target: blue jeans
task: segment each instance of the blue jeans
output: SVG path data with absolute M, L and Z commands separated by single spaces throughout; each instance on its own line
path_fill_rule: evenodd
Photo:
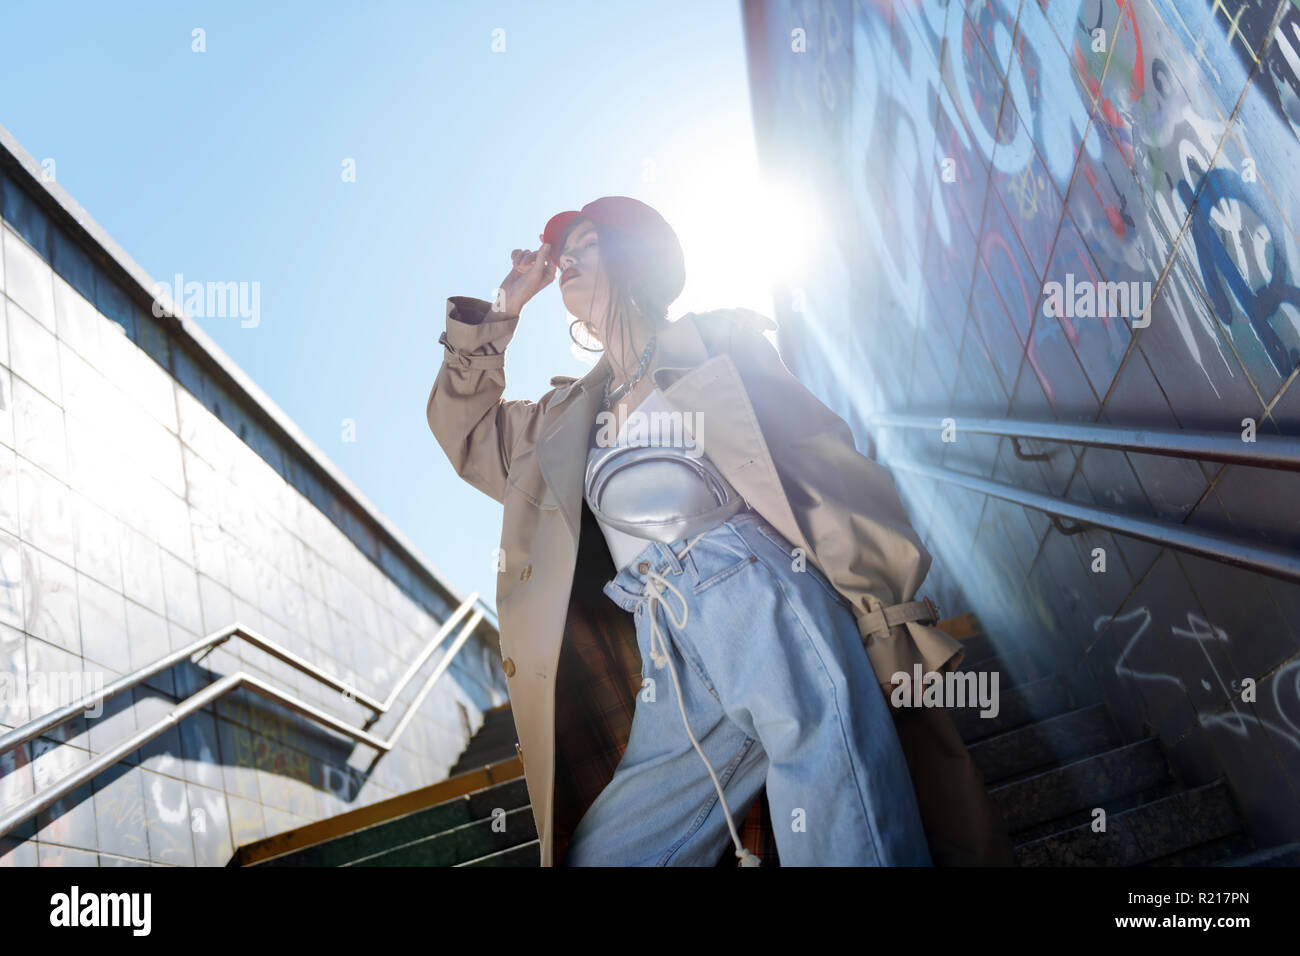
M 886 701 L 861 642 L 850 606 L 811 563 L 795 571 L 791 543 L 755 511 L 745 510 L 690 542 L 652 543 L 605 585 L 604 593 L 634 616 L 644 673 L 627 747 L 613 777 L 579 822 L 560 866 L 714 866 L 734 835 L 719 797 L 720 786 L 737 828 L 765 783 L 781 865 L 928 866 L 931 860 L 907 764 Z M 683 725 L 683 710 L 708 767 Z M 672 590 L 654 584 L 658 579 L 672 583 Z

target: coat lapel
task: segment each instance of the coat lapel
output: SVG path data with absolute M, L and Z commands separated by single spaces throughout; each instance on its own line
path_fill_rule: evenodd
M 666 401 L 675 409 L 684 413 L 704 409 L 704 433 L 701 443 L 704 451 L 742 497 L 794 545 L 810 555 L 812 551 L 790 506 L 775 462 L 768 448 L 761 426 L 738 369 L 730 354 L 724 352 L 691 369 L 662 369 L 654 375 Z
M 609 357 L 603 353 L 596 365 L 585 375 L 572 384 L 570 394 L 552 421 L 544 426 L 536 444 L 536 454 L 543 477 L 554 494 L 572 537 L 575 553 L 580 537 L 583 479 L 590 435 L 603 393 L 603 382 L 610 369 Z M 695 325 L 695 313 L 689 313 L 672 323 L 660 336 L 647 373 L 663 386 L 669 380 L 705 362 L 709 357 L 709 353 Z M 657 374 L 661 369 L 670 374 L 666 380 Z

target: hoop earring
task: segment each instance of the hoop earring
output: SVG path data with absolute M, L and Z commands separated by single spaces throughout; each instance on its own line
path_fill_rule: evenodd
M 580 324 L 582 320 L 576 319 L 569 324 L 569 332 L 571 339 L 578 347 L 590 352 L 603 352 L 605 347 L 594 349 L 587 346 L 578 341 L 574 335 L 574 326 Z

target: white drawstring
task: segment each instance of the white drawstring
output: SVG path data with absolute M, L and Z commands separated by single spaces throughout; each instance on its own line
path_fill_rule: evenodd
M 719 796 L 741 866 L 761 866 L 761 859 L 742 846 L 721 786 L 715 772 L 691 730 L 685 710 L 679 681 L 664 638 L 657 625 L 656 603 L 660 604 L 678 629 L 684 628 L 687 622 L 689 610 L 683 595 L 665 577 L 651 568 L 647 573 L 648 582 L 647 591 L 648 611 L 650 623 L 650 653 L 656 667 L 668 666 L 672 677 L 684 726 L 696 750 L 704 762 Z M 668 603 L 663 600 L 664 589 L 672 591 L 681 603 L 682 613 L 679 621 Z M 679 560 L 708 532 L 704 532 L 692 539 L 677 556 Z

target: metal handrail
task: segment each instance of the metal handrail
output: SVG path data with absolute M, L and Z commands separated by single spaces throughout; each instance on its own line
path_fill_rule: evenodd
M 1285 436 L 1257 435 L 1254 442 L 1244 442 L 1235 434 L 1204 434 L 1182 430 L 1140 429 L 1055 422 L 1037 422 L 1007 419 L 969 418 L 958 416 L 929 416 L 882 413 L 867 418 L 871 425 L 928 430 L 942 430 L 944 417 L 954 419 L 959 431 L 1091 446 L 1148 454 L 1212 460 L 1261 467 L 1300 471 L 1300 440 Z
M 484 609 L 485 615 L 494 626 L 499 625 L 499 618 L 496 610 L 484 601 L 480 599 L 478 604 Z
M 392 749 L 420 706 L 484 616 L 484 608 L 476 608 L 387 739 L 379 738 L 287 693 L 242 670 L 222 678 L 182 700 L 177 707 L 155 723 L 0 817 L 0 836 L 44 810 L 132 752 L 168 730 L 189 715 L 241 686 L 350 738 L 386 753 Z M 477 594 L 471 594 L 442 626 L 382 704 L 259 634 L 235 622 L 124 677 L 0 737 L 0 754 L 7 752 L 186 659 L 195 652 L 215 647 L 234 637 L 241 638 L 379 714 L 387 711 L 421 666 L 477 600 Z
M 378 714 L 387 712 L 405 687 L 414 677 L 448 633 L 470 608 L 477 599 L 477 593 L 473 593 L 462 603 L 428 643 L 420 655 L 415 658 L 387 697 L 377 709 Z M 476 621 L 484 616 L 484 608 L 475 609 Z
M 890 468 L 914 473 L 1008 501 L 1046 513 L 1118 532 L 1124 535 L 1269 575 L 1284 580 L 1300 583 L 1300 554 L 1293 551 L 1256 544 L 1248 544 L 1229 536 L 1133 517 L 1048 496 L 1009 485 L 907 460 L 890 460 Z

